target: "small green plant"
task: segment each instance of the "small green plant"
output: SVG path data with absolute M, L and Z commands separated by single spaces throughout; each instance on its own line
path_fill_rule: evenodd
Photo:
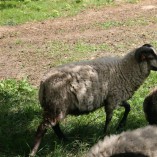
M 157 41 L 155 40 L 150 43 L 153 45 L 156 49 L 157 47 Z
M 138 0 L 126 0 L 126 2 L 131 3 L 136 3 L 140 1 Z

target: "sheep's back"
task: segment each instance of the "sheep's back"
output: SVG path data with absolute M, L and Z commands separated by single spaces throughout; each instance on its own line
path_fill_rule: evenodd
M 42 82 L 40 88 L 42 89 L 44 85 L 44 89 L 46 90 L 40 90 L 39 94 L 39 97 L 42 97 L 42 95 L 45 95 L 46 103 L 41 103 L 43 107 L 44 106 L 51 106 L 51 108 L 54 108 L 54 106 L 61 106 L 61 108 L 67 108 L 67 110 L 78 110 L 81 112 L 90 111 L 94 110 L 102 105 L 104 99 L 107 94 L 107 82 L 108 84 L 107 77 L 105 81 L 103 79 L 104 75 L 107 75 L 107 72 L 104 73 L 102 70 L 101 72 L 97 71 L 96 65 L 92 65 L 91 63 L 87 64 L 73 64 L 67 65 L 52 69 L 50 72 L 46 74 L 41 82 Z M 40 94 L 44 91 L 45 94 Z M 38 99 L 42 101 L 42 98 Z M 103 89 L 106 88 L 106 90 Z
M 157 114 L 156 116 L 157 112 L 157 88 L 156 86 L 145 99 L 143 104 L 143 108 L 145 113 L 146 119 L 151 123 L 155 123 L 157 120 Z
M 105 137 L 103 141 L 99 141 L 96 145 L 92 147 L 90 151 L 87 155 L 87 157 L 109 157 L 115 154 L 127 153 L 129 152 L 136 153 L 140 153 L 146 155 L 146 156 L 155 157 L 157 156 L 157 127 L 155 126 L 148 126 L 146 127 L 137 129 L 133 131 L 127 131 L 122 133 L 118 135 L 113 135 Z

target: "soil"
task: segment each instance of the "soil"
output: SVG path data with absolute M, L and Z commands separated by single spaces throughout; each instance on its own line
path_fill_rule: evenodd
M 100 8 L 94 9 L 90 9 L 83 11 L 75 16 L 71 17 L 61 18 L 51 20 L 47 20 L 40 22 L 33 22 L 20 25 L 16 26 L 0 26 L 0 80 L 9 78 L 13 78 L 20 79 L 27 76 L 27 77 L 31 84 L 38 86 L 42 75 L 50 68 L 50 64 L 56 59 L 49 55 L 49 49 L 48 44 L 49 42 L 58 41 L 64 42 L 72 45 L 80 40 L 84 42 L 98 44 L 105 43 L 112 48 L 110 53 L 116 53 L 120 54 L 125 53 L 136 47 L 140 46 L 145 43 L 149 43 L 153 41 L 157 41 L 157 0 L 143 0 L 135 4 L 123 3 L 121 1 L 117 1 L 117 5 L 113 6 L 105 6 Z M 114 26 L 105 29 L 96 25 L 96 24 L 101 23 L 112 21 L 126 21 L 129 20 L 139 19 L 143 19 L 147 21 L 147 24 L 137 23 L 139 24 L 133 23 L 133 25 L 126 25 Z M 100 53 L 98 52 L 97 56 L 108 54 L 110 52 L 106 52 Z

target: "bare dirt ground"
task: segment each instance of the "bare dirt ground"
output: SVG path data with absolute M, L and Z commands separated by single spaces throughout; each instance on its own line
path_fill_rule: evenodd
M 29 81 L 34 85 L 38 85 L 41 77 L 50 67 L 51 62 L 55 61 L 55 58 L 49 54 L 49 48 L 47 43 L 54 41 L 59 41 L 67 43 L 72 45 L 79 40 L 89 43 L 93 43 L 97 44 L 101 43 L 105 43 L 112 47 L 111 53 L 125 53 L 130 50 L 145 43 L 149 43 L 153 41 L 157 41 L 157 0 L 143 0 L 136 4 L 126 4 L 119 2 L 117 6 L 102 7 L 98 9 L 90 9 L 83 11 L 77 15 L 72 17 L 62 18 L 51 20 L 46 20 L 41 22 L 31 23 L 27 23 L 22 25 L 16 26 L 1 26 L 0 29 L 0 80 L 8 78 L 15 78 L 20 79 L 27 76 Z M 142 24 L 141 22 L 135 23 L 132 25 L 126 25 L 114 26 L 105 29 L 101 27 L 97 27 L 97 23 L 103 23 L 111 21 L 130 21 L 135 19 L 139 19 L 146 20 L 148 24 Z M 97 55 L 98 56 L 104 55 L 110 52 L 104 52 Z

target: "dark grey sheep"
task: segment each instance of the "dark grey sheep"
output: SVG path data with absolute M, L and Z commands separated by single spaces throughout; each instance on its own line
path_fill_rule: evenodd
M 91 112 L 103 106 L 105 108 L 106 116 L 106 121 L 104 131 L 106 132 L 108 125 L 112 118 L 113 111 L 116 107 L 120 105 L 125 108 L 125 112 L 123 117 L 120 123 L 119 122 L 119 127 L 125 123 L 128 114 L 130 110 L 130 105 L 126 101 L 131 98 L 135 91 L 142 85 L 144 81 L 149 75 L 151 70 L 157 70 L 157 55 L 153 47 L 148 44 L 146 44 L 141 47 L 135 49 L 123 57 L 104 57 L 94 60 L 73 63 L 57 67 L 51 70 L 43 79 L 40 84 L 39 97 L 40 103 L 44 111 L 43 116 L 43 120 L 39 126 L 36 134 L 34 146 L 32 151 L 30 155 L 34 156 L 40 144 L 42 138 L 47 130 L 48 126 L 52 126 L 54 131 L 60 139 L 65 139 L 65 137 L 61 130 L 59 126 L 59 122 L 63 119 L 69 114 L 78 115 Z
M 93 146 L 89 152 L 86 157 L 157 157 L 157 126 L 146 126 L 148 127 L 141 128 L 131 131 L 127 131 L 117 135 L 106 136 L 104 139 L 105 140 L 100 141 L 95 145 Z
M 145 99 L 143 105 L 144 113 L 145 111 L 145 116 L 147 120 L 149 123 L 150 124 L 156 124 L 157 126 L 157 87 L 155 87 L 152 91 Z

